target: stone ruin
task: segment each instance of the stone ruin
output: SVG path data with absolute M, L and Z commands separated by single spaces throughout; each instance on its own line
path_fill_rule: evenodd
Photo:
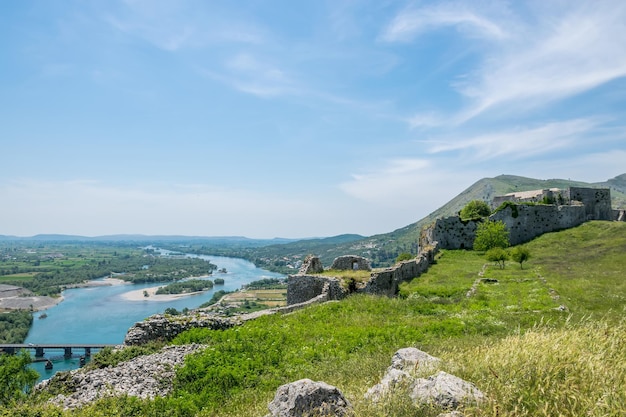
M 313 274 L 321 273 L 324 269 L 319 257 L 311 255 L 308 255 L 305 259 L 303 263 L 298 272 L 300 275 Z
M 372 269 L 370 264 L 368 260 L 360 256 L 352 255 L 346 255 L 335 258 L 330 268 L 332 270 L 356 270 L 371 271 Z

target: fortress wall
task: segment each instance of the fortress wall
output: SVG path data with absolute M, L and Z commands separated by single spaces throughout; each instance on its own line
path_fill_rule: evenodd
M 326 292 L 328 293 L 328 299 L 333 300 L 337 300 L 345 297 L 345 292 L 337 278 L 315 275 L 289 275 L 287 281 L 288 285 L 287 292 L 287 305 L 297 304 L 302 303 L 318 296 Z
M 515 245 L 527 242 L 545 233 L 574 227 L 584 223 L 587 219 L 586 210 L 585 206 L 579 205 L 564 206 L 546 205 L 519 205 L 512 207 L 508 207 L 490 216 L 490 220 L 504 222 L 509 232 L 509 240 L 511 245 Z
M 613 210 L 611 206 L 611 202 L 610 189 L 580 188 L 582 187 L 570 187 L 566 192 L 569 201 L 577 201 L 584 204 L 586 211 L 586 220 L 613 220 Z
M 445 249 L 472 249 L 478 222 L 473 220 L 467 221 L 463 221 L 457 216 L 451 217 L 438 219 L 431 225 L 426 227 L 423 231 L 419 242 L 420 248 L 426 248 L 433 245 L 433 242 L 438 242 L 439 247 Z
M 546 233 L 578 226 L 588 219 L 586 206 L 578 205 L 557 206 L 553 205 L 522 205 L 510 206 L 490 216 L 490 220 L 504 222 L 509 232 L 509 240 L 512 245 L 528 242 L 534 238 Z M 479 221 L 463 221 L 457 216 L 437 220 L 430 226 L 424 229 L 420 243 L 420 247 L 426 247 L 433 242 L 438 242 L 441 249 L 472 249 L 476 231 Z M 611 213 L 611 219 L 615 215 Z
M 410 280 L 419 276 L 426 271 L 434 260 L 434 256 L 438 250 L 436 244 L 431 248 L 422 252 L 414 259 L 401 262 L 393 267 L 372 274 L 370 279 L 363 290 L 364 293 L 391 296 L 396 296 L 399 290 L 400 283 Z

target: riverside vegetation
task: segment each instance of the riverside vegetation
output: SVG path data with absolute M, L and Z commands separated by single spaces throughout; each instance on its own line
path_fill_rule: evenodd
M 524 245 L 532 255 L 523 269 L 511 262 L 503 268 L 485 262 L 484 253 L 473 251 L 441 251 L 436 263 L 421 277 L 402 285 L 398 299 L 356 294 L 342 301 L 317 305 L 283 316 L 265 316 L 239 327 L 221 331 L 197 329 L 179 335 L 172 344 L 200 343 L 207 346 L 202 352 L 189 356 L 174 378 L 174 390 L 168 397 L 145 400 L 129 397 L 103 399 L 82 409 L 63 411 L 45 403 L 49 394 L 39 394 L 4 407 L 0 415 L 45 416 L 258 416 L 267 414 L 267 405 L 279 385 L 303 378 L 322 380 L 341 389 L 354 406 L 357 416 L 436 416 L 440 411 L 424 406 L 417 412 L 414 405 L 402 400 L 372 404 L 362 397 L 367 389 L 379 381 L 393 352 L 402 347 L 414 346 L 444 359 L 443 369 L 476 384 L 488 397 L 483 406 L 464 409 L 465 416 L 620 416 L 626 408 L 626 347 L 624 343 L 626 286 L 623 274 L 626 269 L 626 223 L 590 222 L 573 229 L 542 236 Z M 105 363 L 116 362 L 109 352 Z

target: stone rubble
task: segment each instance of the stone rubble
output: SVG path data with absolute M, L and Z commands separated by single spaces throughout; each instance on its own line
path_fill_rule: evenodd
M 269 403 L 268 408 L 271 412 L 267 417 L 290 417 L 313 416 L 345 416 L 351 414 L 352 408 L 351 404 L 343 395 L 339 389 L 324 382 L 315 382 L 309 379 L 304 379 L 280 386 L 276 393 L 273 401 Z
M 181 346 L 169 346 L 154 354 L 137 357 L 114 367 L 92 370 L 79 369 L 65 373 L 59 373 L 50 380 L 44 381 L 36 386 L 34 390 L 45 390 L 48 385 L 61 382 L 67 389 L 74 391 L 69 395 L 58 395 L 50 400 L 51 403 L 61 406 L 66 409 L 71 409 L 79 407 L 103 397 L 128 395 L 143 398 L 163 397 L 171 391 L 176 368 L 182 365 L 186 356 L 203 348 L 203 345 L 185 345 Z
M 380 383 L 370 388 L 364 396 L 372 402 L 379 402 L 383 400 L 395 391 L 407 391 L 409 396 L 415 403 L 436 405 L 445 409 L 455 409 L 465 404 L 471 403 L 476 404 L 485 400 L 484 394 L 471 383 L 442 371 L 425 378 L 418 378 L 418 376 L 436 371 L 441 364 L 441 360 L 415 348 L 405 348 L 397 351 L 392 358 L 392 364 L 387 370 Z M 461 414 L 448 414 L 453 417 Z

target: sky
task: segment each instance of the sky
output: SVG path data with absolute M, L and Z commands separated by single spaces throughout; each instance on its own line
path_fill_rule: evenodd
M 125 234 L 304 238 L 356 233 L 368 236 L 388 232 L 420 220 L 481 178 L 509 174 L 541 179 L 560 178 L 599 183 L 626 172 L 626 3 L 622 0 L 485 1 L 294 0 L 8 0 L 0 2 L 0 234 L 26 236 L 49 232 L 90 236 Z

